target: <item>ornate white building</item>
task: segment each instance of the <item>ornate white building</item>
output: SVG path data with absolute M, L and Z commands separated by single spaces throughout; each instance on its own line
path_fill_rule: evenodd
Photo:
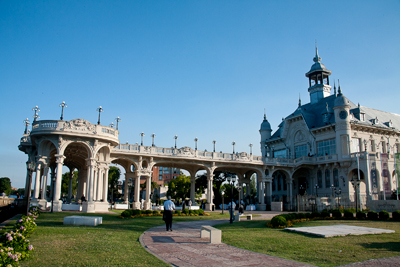
M 316 47 L 314 63 L 305 75 L 309 80 L 310 103 L 302 104 L 300 100 L 297 108 L 278 125 L 278 129 L 273 133 L 270 125 L 265 116 L 260 129 L 262 154 L 265 158 L 268 176 L 272 177 L 271 192 L 273 201 L 283 201 L 289 207 L 294 205 L 294 195 L 317 195 L 321 197 L 331 197 L 340 191 L 342 201 L 355 201 L 355 190 L 359 191 L 357 199 L 362 206 L 366 205 L 367 200 L 389 199 L 393 190 L 397 189 L 397 179 L 395 178 L 394 153 L 399 152 L 400 120 L 399 115 L 357 105 L 345 97 L 338 82 L 338 91 L 334 85 L 333 92 L 329 79 L 331 72 L 322 64 Z

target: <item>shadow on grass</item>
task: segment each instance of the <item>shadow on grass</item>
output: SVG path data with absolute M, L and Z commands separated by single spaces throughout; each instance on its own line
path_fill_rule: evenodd
M 400 242 L 383 242 L 377 243 L 368 243 L 358 244 L 367 249 L 385 250 L 390 251 L 400 252 Z

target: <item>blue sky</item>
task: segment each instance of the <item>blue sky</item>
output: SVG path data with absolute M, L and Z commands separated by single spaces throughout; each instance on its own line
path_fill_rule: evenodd
M 96 108 L 101 105 L 104 109 L 101 120 L 103 125 L 108 125 L 118 116 L 122 118 L 120 125 L 120 142 L 140 143 L 140 132 L 145 132 L 144 145 L 151 145 L 151 134 L 156 133 L 156 145 L 166 147 L 174 146 L 173 135 L 178 135 L 178 147 L 195 145 L 193 139 L 198 137 L 198 150 L 212 150 L 212 139 L 217 141 L 217 151 L 232 152 L 232 141 L 236 142 L 235 150 L 249 152 L 249 144 L 254 143 L 253 153 L 260 156 L 259 129 L 265 108 L 268 119 L 275 131 L 282 118 L 295 111 L 300 94 L 303 103 L 309 103 L 308 82 L 305 74 L 312 66 L 316 40 L 322 61 L 332 73 L 331 81 L 339 79 L 344 94 L 351 100 L 364 106 L 399 114 L 400 40 L 400 1 L 381 1 L 0 1 L 0 115 L 0 177 L 10 177 L 14 187 L 23 187 L 25 182 L 25 164 L 27 157 L 17 148 L 24 129 L 23 120 L 28 117 L 32 122 L 33 106 L 39 105 L 41 119 L 60 119 L 59 103 L 66 101 L 64 120 L 82 118 L 94 123 L 98 122 Z

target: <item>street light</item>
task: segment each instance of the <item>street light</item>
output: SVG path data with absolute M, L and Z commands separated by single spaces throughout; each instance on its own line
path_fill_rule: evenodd
M 213 152 L 215 152 L 215 148 L 216 140 L 214 140 L 212 141 L 213 145 Z
M 224 214 L 224 196 L 225 192 L 222 188 L 221 192 L 222 200 L 222 214 Z
M 25 129 L 24 134 L 27 134 L 28 132 L 28 127 L 30 124 L 30 122 L 28 118 L 26 118 L 23 122 L 25 126 Z
M 318 191 L 317 191 L 319 187 L 317 183 L 315 186 L 316 192 L 316 197 L 318 197 Z
M 118 130 L 119 123 L 121 120 L 122 119 L 118 116 L 115 120 L 117 124 L 116 125 L 116 130 Z
M 64 100 L 59 106 L 60 107 L 62 107 L 61 115 L 60 120 L 63 120 L 63 112 L 64 108 L 68 107 L 67 106 L 67 105 Z
M 34 106 L 36 107 L 32 108 L 33 111 L 35 111 L 33 118 L 34 118 L 34 122 L 37 121 L 38 118 L 40 118 L 38 115 L 39 110 L 40 112 L 40 108 L 38 106 Z
M 154 140 L 156 136 L 154 133 L 151 135 L 152 139 L 152 147 L 154 147 L 155 146 L 154 141 Z
M 334 190 L 335 188 L 333 184 L 332 184 L 330 188 L 332 189 L 332 198 L 334 195 Z
M 197 150 L 197 144 L 198 138 L 196 136 L 194 140 L 195 142 L 195 150 Z
M 340 206 L 340 197 L 339 197 L 341 194 L 341 188 L 336 188 L 335 191 L 335 193 L 338 198 L 337 204 L 337 208 L 341 207 Z
M 143 137 L 145 136 L 144 132 L 142 132 L 140 133 L 141 139 L 141 146 L 143 146 Z
M 177 147 L 177 142 L 178 136 L 176 135 L 174 136 L 175 142 L 175 150 Z
M 26 215 L 28 215 L 29 211 L 30 203 L 31 193 L 32 175 L 33 171 L 35 170 L 35 166 L 34 162 L 30 162 L 32 161 L 28 162 L 27 161 L 28 176 L 29 178 L 28 191 L 25 195 L 27 196 L 27 202 Z
M 99 112 L 98 123 L 99 126 L 100 124 L 100 115 L 102 111 L 103 113 L 103 109 L 100 105 L 99 108 L 98 108 L 95 110 Z
M 234 204 L 233 195 L 233 186 L 236 181 L 236 177 L 234 177 L 234 174 L 227 172 L 225 174 L 226 179 L 228 183 L 231 187 L 231 195 L 230 212 L 230 224 L 234 223 L 233 222 L 233 202 Z
M 235 143 L 236 145 L 235 141 L 232 142 L 233 148 L 233 154 L 235 154 Z
M 351 180 L 351 184 L 352 184 L 355 191 L 355 200 L 356 208 L 356 212 L 358 212 L 358 199 L 357 201 L 358 197 L 358 190 L 356 189 L 359 189 L 360 181 L 359 179 L 355 180 L 354 177 Z
M 251 143 L 249 144 L 250 150 L 250 155 L 252 155 L 252 150 L 253 144 Z

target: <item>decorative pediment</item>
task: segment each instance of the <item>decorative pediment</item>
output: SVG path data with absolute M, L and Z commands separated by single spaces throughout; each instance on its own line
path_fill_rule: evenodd
M 188 156 L 193 156 L 195 155 L 195 151 L 192 148 L 188 147 L 183 147 L 177 150 L 177 155 Z
M 95 132 L 96 126 L 87 121 L 83 119 L 73 119 L 75 120 L 67 121 L 64 123 L 64 127 L 61 129 L 59 130 L 66 131 L 70 131 L 68 130 L 77 131 L 81 131 Z

